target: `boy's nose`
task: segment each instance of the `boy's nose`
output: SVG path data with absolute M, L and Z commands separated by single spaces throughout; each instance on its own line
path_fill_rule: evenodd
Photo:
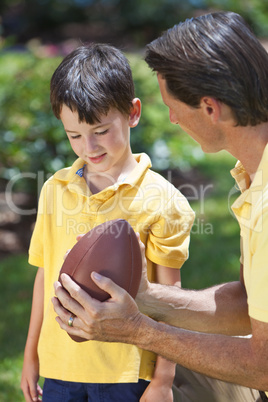
M 95 136 L 87 136 L 85 140 L 85 150 L 87 154 L 90 154 L 97 150 L 98 146 L 96 138 L 93 137 Z

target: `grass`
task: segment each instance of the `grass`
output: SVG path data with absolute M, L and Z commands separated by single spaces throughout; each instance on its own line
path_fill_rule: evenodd
M 1 278 L 0 287 L 0 292 L 1 296 L 0 303 L 1 318 L 0 327 L 0 343 L 2 346 L 0 349 L 0 400 L 3 402 L 20 401 L 24 401 L 20 387 L 20 380 L 23 358 L 23 352 L 26 339 L 30 314 L 33 283 L 35 275 L 35 269 L 29 268 L 26 255 L 9 256 L 0 262 L 0 274 Z
M 230 212 L 228 194 L 235 183 L 229 174 L 229 170 L 233 167 L 234 159 L 223 153 L 216 155 L 207 155 L 200 164 L 199 169 L 205 179 L 204 183 L 200 182 L 200 186 L 209 185 L 204 201 L 200 190 L 199 198 L 190 203 L 196 212 L 196 221 L 192 231 L 189 260 L 184 264 L 182 271 L 183 287 L 198 289 L 206 287 L 214 284 L 239 279 L 239 228 L 237 223 Z M 9 256 L 1 261 L 0 268 L 1 281 L 0 286 L 1 297 L 0 302 L 1 319 L 0 326 L 0 340 L 2 347 L 0 351 L 0 398 L 1 402 L 24 401 L 20 387 L 20 378 L 23 359 L 23 353 L 27 332 L 31 306 L 32 288 L 36 270 L 28 266 L 26 255 Z

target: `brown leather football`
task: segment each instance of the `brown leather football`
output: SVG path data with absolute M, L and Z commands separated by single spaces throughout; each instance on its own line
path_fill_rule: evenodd
M 122 219 L 118 219 L 106 222 L 94 228 L 84 235 L 74 246 L 68 254 L 62 266 L 59 276 L 59 281 L 62 273 L 68 274 L 76 283 L 93 297 L 100 301 L 104 301 L 108 299 L 110 295 L 97 287 L 91 278 L 91 272 L 95 271 L 104 276 L 108 277 L 125 290 L 135 299 L 140 284 L 142 269 L 142 262 L 141 253 L 138 240 L 134 231 L 129 223 Z M 83 341 L 86 339 L 75 337 L 70 335 L 75 341 Z

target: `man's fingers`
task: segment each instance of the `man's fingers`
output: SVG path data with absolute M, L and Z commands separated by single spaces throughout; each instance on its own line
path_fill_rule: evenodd
M 96 272 L 91 272 L 91 277 L 93 281 L 98 287 L 106 292 L 110 295 L 112 299 L 117 300 L 123 297 L 126 292 L 124 289 L 119 286 L 109 278 L 101 275 L 100 274 Z
M 57 297 L 53 297 L 52 300 L 53 305 L 54 309 L 54 310 L 58 316 L 61 316 L 63 320 L 65 319 L 66 323 L 70 317 L 71 314 L 70 311 L 66 310 L 62 305 Z
M 132 297 L 123 289 L 117 285 L 110 279 L 95 272 L 91 274 L 91 276 L 96 285 L 112 296 L 107 301 L 101 302 L 93 298 L 76 284 L 68 275 L 64 274 L 61 275 L 62 286 L 59 282 L 55 282 L 55 291 L 57 298 L 52 299 L 55 311 L 58 315 L 56 319 L 62 329 L 68 332 L 69 334 L 78 336 L 87 339 L 91 339 L 103 341 L 120 341 L 120 337 L 125 338 L 127 333 L 133 326 L 137 322 L 139 314 L 137 306 Z M 74 314 L 74 318 L 69 325 L 71 314 Z
M 83 323 L 79 317 L 64 308 L 56 296 L 52 300 L 53 306 L 55 311 L 57 315 L 56 320 L 62 329 L 69 333 L 69 334 L 78 336 L 82 338 L 89 339 L 88 334 L 83 331 Z M 69 323 L 71 317 L 73 318 L 72 325 L 71 327 Z M 81 311 L 81 305 L 80 307 L 80 313 Z M 83 313 L 84 315 L 84 311 L 82 309 Z
M 80 303 L 80 299 L 84 300 L 83 297 L 79 296 L 79 292 L 83 294 L 84 298 L 91 297 L 87 293 L 80 288 L 67 274 L 62 274 L 61 277 L 62 285 L 58 282 L 54 282 L 55 293 L 60 302 L 63 307 L 76 315 L 80 313 L 81 315 L 82 303 Z
M 54 285 L 55 289 L 55 293 L 58 298 L 63 306 L 68 310 L 76 315 L 80 316 L 82 319 L 84 316 L 84 310 L 89 308 L 93 310 L 98 307 L 102 303 L 97 300 L 93 298 L 85 291 L 74 281 L 70 277 L 70 276 L 66 274 L 62 274 L 61 276 L 62 286 L 58 281 Z

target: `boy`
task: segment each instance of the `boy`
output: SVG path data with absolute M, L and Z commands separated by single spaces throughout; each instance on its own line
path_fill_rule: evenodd
M 37 384 L 39 375 L 45 377 L 43 401 L 117 401 L 172 401 L 172 387 L 175 365 L 158 357 L 156 364 L 154 355 L 130 345 L 95 342 L 75 343 L 57 325 L 51 299 L 53 295 L 53 284 L 58 276 L 66 250 L 72 248 L 77 237 L 104 221 L 119 218 L 127 219 L 146 246 L 149 280 L 167 284 L 180 284 L 179 269 L 188 256 L 189 234 L 194 215 L 185 198 L 170 183 L 149 169 L 151 165 L 147 154 L 133 155 L 130 146 L 130 128 L 138 125 L 141 111 L 141 101 L 134 97 L 134 86 L 130 67 L 125 57 L 119 50 L 107 45 L 94 44 L 80 47 L 65 58 L 56 70 L 51 81 L 51 103 L 55 116 L 61 120 L 71 145 L 78 158 L 70 168 L 60 170 L 46 182 L 41 192 L 37 220 L 29 251 L 29 263 L 39 267 L 34 287 L 32 311 L 23 367 L 21 386 L 27 401 L 37 401 L 42 392 Z

